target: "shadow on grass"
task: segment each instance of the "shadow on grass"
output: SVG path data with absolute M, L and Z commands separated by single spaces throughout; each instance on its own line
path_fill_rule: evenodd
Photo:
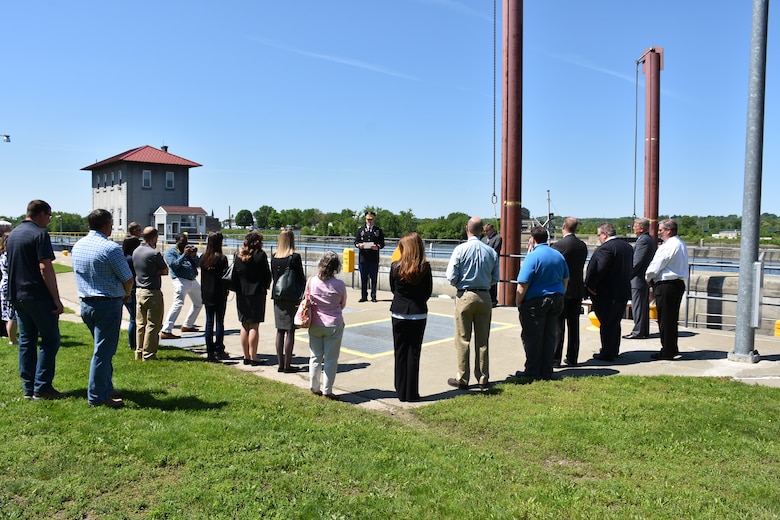
M 503 389 L 495 384 L 488 389 L 480 389 L 478 385 L 472 385 L 467 389 L 455 389 L 428 395 L 423 395 L 415 402 L 424 403 L 430 403 L 462 396 L 487 394 L 496 395 L 503 393 Z M 362 404 L 368 402 L 389 399 L 397 399 L 397 392 L 390 390 L 372 388 L 342 395 L 340 400 L 353 404 Z
M 135 405 L 136 407 L 141 408 L 156 409 L 166 411 L 193 410 L 199 411 L 208 410 L 214 410 L 223 408 L 231 403 L 225 401 L 209 402 L 193 396 L 182 396 L 170 397 L 166 396 L 164 392 L 158 391 L 137 391 L 122 389 L 122 398 L 127 406 L 131 408 Z M 87 388 L 80 388 L 70 391 L 72 397 L 86 400 L 87 394 Z

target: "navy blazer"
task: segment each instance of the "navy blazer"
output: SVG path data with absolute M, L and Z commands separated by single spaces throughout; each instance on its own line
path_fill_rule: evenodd
M 560 252 L 565 258 L 570 274 L 565 296 L 566 299 L 582 299 L 585 295 L 585 291 L 583 283 L 583 276 L 584 266 L 588 252 L 587 245 L 573 234 L 569 234 L 552 244 L 550 246 Z
M 413 285 L 403 280 L 400 276 L 398 268 L 398 262 L 393 262 L 391 266 L 390 275 L 390 287 L 394 296 L 390 308 L 390 312 L 401 314 L 427 314 L 428 310 L 427 301 L 430 297 L 432 293 L 432 274 L 429 262 L 425 264 L 426 270 L 418 283 Z
M 633 262 L 633 249 L 630 244 L 618 238 L 605 241 L 593 254 L 588 265 L 585 281 L 585 287 L 592 289 L 598 294 L 592 298 L 616 301 L 618 300 L 627 301 L 631 298 L 630 280 Z

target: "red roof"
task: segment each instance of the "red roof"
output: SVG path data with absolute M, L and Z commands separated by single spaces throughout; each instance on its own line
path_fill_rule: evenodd
M 198 167 L 202 165 L 159 149 L 147 145 L 132 149 L 112 157 L 83 168 L 80 170 L 91 170 L 118 162 L 129 162 L 148 163 L 194 167 Z
M 159 207 L 169 214 L 173 213 L 180 214 L 208 214 L 202 207 L 174 206 L 164 205 Z

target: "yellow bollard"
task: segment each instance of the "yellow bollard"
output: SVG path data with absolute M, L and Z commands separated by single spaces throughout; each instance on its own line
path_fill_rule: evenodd
M 653 320 L 657 320 L 658 318 L 658 313 L 656 305 L 655 306 L 654 304 L 649 306 L 649 319 Z
M 775 325 L 774 332 L 774 336 L 776 337 L 780 337 L 780 320 L 776 320 Z
M 351 248 L 345 248 L 343 251 L 343 262 L 342 260 L 343 268 L 343 272 L 348 273 L 354 272 L 355 258 L 355 250 Z
M 62 253 L 63 256 L 67 256 L 69 255 L 69 251 L 67 250 L 63 250 Z
M 391 259 L 391 263 L 400 260 L 401 256 L 400 248 L 396 246 L 396 248 L 392 254 Z
M 595 329 L 599 329 L 600 327 L 600 322 L 595 313 L 595 312 L 591 311 L 588 315 L 588 318 Z

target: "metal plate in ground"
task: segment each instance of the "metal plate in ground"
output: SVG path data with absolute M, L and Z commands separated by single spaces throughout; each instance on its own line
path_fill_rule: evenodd
M 341 351 L 370 358 L 393 354 L 392 323 L 391 318 L 349 325 L 345 328 Z M 425 347 L 445 342 L 452 342 L 454 338 L 454 321 L 452 316 L 429 313 L 422 347 Z M 497 322 L 491 322 L 491 331 L 512 327 L 517 325 Z M 308 333 L 302 330 L 295 338 L 308 342 Z

